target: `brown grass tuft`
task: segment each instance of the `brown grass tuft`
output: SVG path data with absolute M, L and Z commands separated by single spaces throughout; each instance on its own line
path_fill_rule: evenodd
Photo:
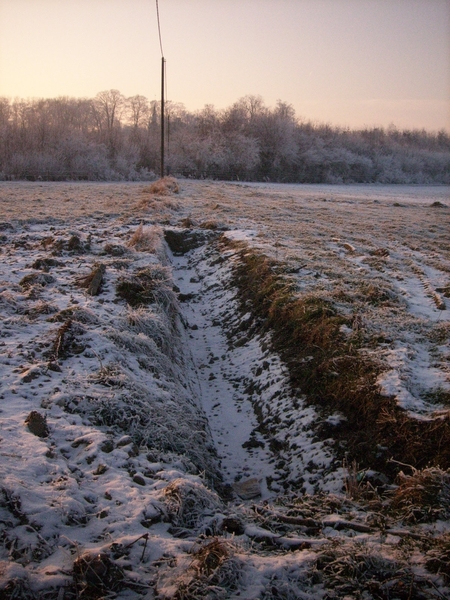
M 156 585 L 157 598 L 170 598 L 174 600 L 200 600 L 204 599 L 219 600 L 239 596 L 238 588 L 243 572 L 244 566 L 241 560 L 235 555 L 236 547 L 231 541 L 220 538 L 200 538 L 190 551 L 193 557 L 192 562 L 187 566 L 180 564 L 179 568 L 175 565 L 166 563 L 170 568 L 163 573 Z
M 180 190 L 177 180 L 173 177 L 167 176 L 163 178 L 156 181 L 150 185 L 148 191 L 153 194 L 160 195 L 167 195 L 178 194 Z
M 438 468 L 427 468 L 419 471 L 415 471 L 410 477 L 401 472 L 398 477 L 399 485 L 393 496 L 391 506 L 407 523 L 415 523 L 432 522 L 438 519 L 445 519 L 450 517 L 450 471 L 444 471 Z
M 89 295 L 97 295 L 100 291 L 103 278 L 106 268 L 103 263 L 96 263 L 89 274 L 76 279 L 78 286 L 86 289 Z
M 216 230 L 218 227 L 218 225 L 216 221 L 214 220 L 208 220 L 201 223 L 200 223 L 199 227 L 203 229 Z
M 136 230 L 129 241 L 127 246 L 141 252 L 150 252 L 155 253 L 159 248 L 161 244 L 162 234 L 161 228 L 154 226 L 150 228 L 144 228 L 143 224 L 141 223 Z
M 230 557 L 232 553 L 232 547 L 230 543 L 225 540 L 222 540 L 218 538 L 213 538 L 212 540 L 208 540 L 198 548 L 193 551 L 194 560 L 192 565 L 198 574 L 209 576 L 214 571 L 222 565 L 224 561 Z
M 163 490 L 168 512 L 174 525 L 178 527 L 183 527 L 189 529 L 194 529 L 200 524 L 205 513 L 209 513 L 220 509 L 222 505 L 219 496 L 200 483 L 192 482 L 182 479 L 175 479 Z
M 131 307 L 137 307 L 157 302 L 162 304 L 167 307 L 176 305 L 176 296 L 174 292 L 170 270 L 166 267 L 158 265 L 151 265 L 138 271 L 132 276 L 128 276 L 120 278 L 116 286 L 116 292 L 118 296 L 125 300 Z

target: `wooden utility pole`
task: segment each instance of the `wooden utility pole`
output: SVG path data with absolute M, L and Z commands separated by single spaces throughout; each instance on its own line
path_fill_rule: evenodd
M 165 155 L 164 140 L 165 134 L 164 130 L 165 120 L 164 92 L 165 85 L 164 80 L 165 60 L 163 56 L 162 58 L 161 83 L 161 169 L 160 167 L 161 172 L 160 176 L 163 178 L 165 173 L 165 160 L 164 162 Z

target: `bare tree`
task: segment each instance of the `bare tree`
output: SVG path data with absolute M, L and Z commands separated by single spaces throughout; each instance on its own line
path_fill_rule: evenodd
M 97 94 L 92 105 L 97 126 L 101 136 L 108 147 L 111 159 L 114 159 L 119 149 L 120 139 L 121 118 L 126 104 L 125 97 L 117 90 L 113 89 L 108 91 L 104 91 Z
M 136 95 L 127 99 L 127 104 L 129 112 L 129 117 L 132 128 L 136 130 L 140 128 L 145 126 L 148 121 L 150 110 L 149 103 L 146 97 L 140 95 Z

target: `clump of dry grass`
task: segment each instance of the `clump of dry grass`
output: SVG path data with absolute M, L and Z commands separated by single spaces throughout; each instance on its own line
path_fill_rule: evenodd
M 77 597 L 90 598 L 100 598 L 111 597 L 111 593 L 117 592 L 122 587 L 124 576 L 122 569 L 105 553 L 95 554 L 86 553 L 75 560 L 73 567 L 73 574 L 77 589 Z
M 0 305 L 3 311 L 8 312 L 15 314 L 20 312 L 20 306 L 17 300 L 17 296 L 8 290 L 2 290 L 0 293 Z M 15 291 L 21 290 L 17 285 L 14 290 Z
M 330 590 L 329 598 L 374 598 L 382 600 L 394 599 L 405 600 L 432 598 L 437 596 L 428 594 L 435 590 L 426 579 L 416 576 L 410 567 L 406 564 L 383 556 L 366 547 L 359 543 L 352 544 L 332 544 L 319 554 L 310 572 L 313 582 L 323 584 L 326 590 Z
M 426 468 L 422 470 L 415 470 L 410 477 L 401 472 L 398 477 L 399 485 L 392 498 L 391 507 L 408 523 L 416 523 L 431 522 L 440 519 L 446 519 L 450 517 L 450 471 L 445 471 L 438 468 Z
M 77 286 L 86 289 L 88 295 L 96 295 L 100 292 L 104 274 L 106 270 L 106 266 L 102 263 L 96 263 L 89 274 L 76 279 Z
M 162 237 L 162 231 L 160 227 L 154 226 L 150 228 L 144 228 L 143 224 L 141 223 L 132 236 L 127 245 L 129 248 L 133 248 L 137 251 L 142 252 L 148 252 L 155 253 L 160 249 Z
M 430 390 L 424 394 L 425 399 L 429 402 L 433 404 L 439 405 L 443 405 L 445 407 L 450 407 L 450 390 L 444 388 L 440 386 L 438 386 Z
M 196 221 L 195 221 L 189 216 L 184 218 L 180 221 L 180 226 L 183 228 L 188 229 L 196 227 L 197 225 Z
M 366 479 L 364 471 L 359 470 L 357 463 L 354 460 L 350 465 L 345 460 L 343 465 L 347 472 L 344 482 L 345 495 L 352 500 L 359 501 L 367 501 L 376 500 L 378 496 L 377 492 L 370 482 Z
M 73 305 L 59 311 L 55 314 L 47 319 L 47 321 L 52 322 L 61 322 L 63 323 L 69 320 L 89 325 L 93 325 L 97 324 L 99 320 L 97 316 L 94 312 L 89 309 L 82 307 L 78 305 Z
M 23 578 L 15 577 L 7 578 L 9 577 L 5 576 L 0 571 L 0 591 L 2 600 L 37 600 L 37 597 L 31 588 L 27 578 L 24 574 Z
M 127 329 L 136 336 L 143 334 L 153 340 L 160 352 L 174 360 L 178 350 L 176 346 L 173 342 L 172 331 L 172 324 L 166 313 L 162 310 L 160 306 L 156 305 L 153 309 L 145 306 L 139 306 L 136 308 L 128 307 L 127 313 L 122 318 L 124 321 L 124 329 Z
M 44 272 L 48 272 L 50 269 L 50 267 L 56 266 L 60 266 L 64 263 L 62 263 L 56 259 L 46 257 L 44 258 L 39 258 L 34 261 L 31 265 L 31 268 L 44 271 Z
M 69 252 L 81 254 L 88 250 L 90 246 L 90 239 L 86 244 L 82 242 L 81 238 L 77 234 L 73 234 L 68 241 L 66 247 Z
M 433 327 L 430 334 L 430 340 L 434 343 L 439 345 L 442 344 L 450 343 L 450 322 L 436 322 Z
M 216 514 L 222 507 L 222 503 L 217 494 L 204 486 L 201 482 L 191 481 L 184 479 L 174 479 L 164 490 L 164 496 L 168 513 L 173 524 L 178 527 L 183 527 L 189 529 L 194 529 L 198 527 L 206 514 Z
M 173 177 L 167 176 L 156 181 L 149 186 L 148 191 L 153 194 L 160 195 L 165 195 L 178 194 L 180 190 L 177 180 Z
M 426 564 L 427 569 L 431 572 L 441 575 L 448 584 L 450 581 L 450 533 L 447 533 L 434 540 L 433 548 L 428 552 Z
M 8 488 L 4 487 L 0 487 L 0 507 L 4 507 L 17 519 L 20 524 L 24 525 L 28 524 L 28 518 L 24 511 L 23 512 L 20 496 L 18 495 Z
M 32 273 L 25 276 L 20 280 L 19 284 L 23 289 L 28 290 L 36 286 L 44 287 L 50 284 L 55 282 L 55 278 L 49 274 L 43 273 Z
M 176 179 L 172 177 L 165 177 L 156 181 L 147 188 L 143 190 L 142 196 L 135 206 L 138 211 L 151 209 L 154 215 L 159 213 L 160 222 L 164 221 L 163 216 L 166 217 L 162 211 L 168 210 L 175 211 L 180 208 L 180 202 L 174 200 L 173 196 L 179 193 L 180 190 Z M 170 215 L 168 219 L 170 222 Z
M 58 306 L 49 302 L 42 300 L 38 300 L 38 301 L 24 309 L 22 313 L 32 318 L 36 318 L 41 315 L 49 315 L 58 311 Z
M 199 226 L 201 229 L 214 230 L 218 229 L 218 225 L 217 221 L 213 220 L 206 220 L 208 221 L 203 221 Z
M 431 294 L 433 300 L 438 310 L 446 310 L 446 304 L 444 300 L 441 297 L 439 293 L 433 291 Z
M 216 537 L 211 540 L 201 543 L 195 547 L 192 552 L 194 559 L 193 566 L 197 573 L 208 576 L 223 564 L 232 554 L 232 544 Z
M 107 387 L 124 387 L 127 382 L 126 376 L 122 371 L 120 367 L 117 363 L 110 363 L 112 364 L 102 365 L 96 373 L 92 373 L 88 378 L 90 382 L 99 383 Z
M 116 244 L 108 243 L 104 245 L 103 249 L 103 253 L 111 256 L 115 256 L 117 257 L 126 255 L 127 251 L 127 249 L 123 246 L 119 244 Z
M 242 561 L 235 555 L 236 549 L 234 544 L 228 540 L 220 538 L 208 538 L 195 543 L 191 551 L 193 558 L 191 562 L 180 569 L 169 569 L 159 577 L 156 587 L 159 598 L 169 598 L 173 600 L 200 600 L 206 598 L 213 600 L 224 600 L 236 591 L 240 583 L 243 570 Z
M 166 307 L 171 306 L 176 306 L 176 297 L 173 288 L 170 269 L 157 265 L 151 265 L 138 271 L 132 276 L 127 276 L 120 278 L 116 286 L 116 291 L 117 295 L 125 300 L 131 307 L 137 307 L 150 304 L 154 302 L 159 303 Z
M 370 284 L 365 283 L 361 286 L 364 300 L 370 304 L 374 306 L 389 306 L 395 304 L 396 300 L 393 294 L 386 287 L 385 289 L 377 283 L 377 285 L 369 283 Z

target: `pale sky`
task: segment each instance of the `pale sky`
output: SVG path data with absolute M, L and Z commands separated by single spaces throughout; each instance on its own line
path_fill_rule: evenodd
M 400 128 L 450 129 L 450 0 L 158 0 L 164 56 L 167 62 L 167 90 L 169 99 L 184 104 L 190 112 L 211 104 L 219 109 L 227 107 L 245 95 L 260 95 L 268 106 L 275 106 L 278 99 L 291 104 L 300 119 L 351 127 L 395 125 Z M 99 91 L 117 89 L 126 96 L 141 94 L 152 100 L 159 100 L 161 59 L 156 13 L 156 0 L 0 0 L 0 96 L 25 98 L 69 96 L 74 97 L 94 97 Z

